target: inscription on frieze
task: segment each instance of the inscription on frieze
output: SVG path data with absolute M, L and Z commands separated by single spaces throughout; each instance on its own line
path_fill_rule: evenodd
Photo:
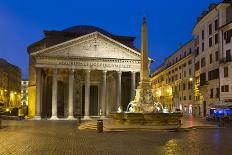
M 92 68 L 92 67 L 107 68 L 131 68 L 132 66 L 133 65 L 124 64 L 120 64 L 106 63 L 90 62 L 78 62 L 75 61 L 71 62 L 58 62 L 59 65 L 68 65 L 77 66 L 84 67 L 88 67 Z

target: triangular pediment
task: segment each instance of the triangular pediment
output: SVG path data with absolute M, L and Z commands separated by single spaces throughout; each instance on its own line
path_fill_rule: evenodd
M 98 32 L 96 32 L 62 43 L 45 49 L 34 53 L 32 55 L 36 56 L 49 57 L 56 57 L 71 58 L 69 57 L 76 58 L 74 57 L 81 58 L 96 58 L 117 59 L 139 60 L 140 60 L 140 53 L 135 50 L 116 41 Z

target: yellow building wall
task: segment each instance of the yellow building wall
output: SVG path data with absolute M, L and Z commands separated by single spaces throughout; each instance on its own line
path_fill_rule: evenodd
M 27 114 L 31 117 L 35 116 L 35 105 L 36 99 L 35 101 L 36 97 L 36 86 L 32 86 L 28 87 L 28 107 L 29 113 Z

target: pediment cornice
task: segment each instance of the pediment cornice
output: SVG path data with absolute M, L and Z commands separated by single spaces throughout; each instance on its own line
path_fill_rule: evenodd
M 140 53 L 134 49 L 127 46 L 113 39 L 98 32 L 95 32 L 88 34 L 71 40 L 66 42 L 55 45 L 42 50 L 40 50 L 31 54 L 31 55 L 36 57 L 51 53 L 56 52 L 56 51 L 64 49 L 75 46 L 79 46 L 78 45 L 93 39 L 98 40 L 96 39 L 101 39 L 119 48 L 124 50 L 124 51 L 129 53 L 139 58 L 140 60 Z

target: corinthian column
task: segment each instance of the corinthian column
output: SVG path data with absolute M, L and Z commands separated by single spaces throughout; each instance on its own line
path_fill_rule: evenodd
M 101 100 L 101 108 L 102 114 L 100 115 L 105 116 L 106 116 L 106 77 L 107 71 L 102 71 L 102 90 L 101 97 L 102 95 Z
M 86 70 L 85 73 L 86 73 L 85 78 L 85 114 L 84 119 L 90 119 L 89 115 L 90 117 L 90 70 Z
M 74 119 L 73 114 L 73 96 L 74 82 L 74 70 L 70 70 L 69 75 L 69 88 L 68 103 L 68 119 L 74 120 L 72 119 Z
M 119 71 L 117 73 L 117 99 L 116 104 L 118 109 L 120 107 L 122 110 L 121 99 L 121 79 L 122 73 L 123 72 Z
M 41 119 L 41 94 L 42 96 L 41 91 L 41 70 L 40 68 L 36 68 L 36 98 L 35 113 L 35 119 L 39 119 L 37 120 Z
M 51 120 L 55 120 L 59 119 L 57 117 L 57 87 L 58 79 L 57 81 L 58 73 L 57 69 L 53 69 L 53 74 L 52 89 L 52 115 Z
M 135 96 L 135 92 L 136 82 L 135 78 L 136 72 L 132 71 L 131 74 L 131 100 L 133 100 Z

